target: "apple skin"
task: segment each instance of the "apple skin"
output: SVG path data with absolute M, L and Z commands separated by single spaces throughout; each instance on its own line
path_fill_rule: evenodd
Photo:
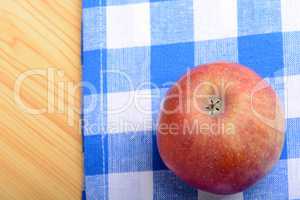
M 199 66 L 192 69 L 177 81 L 175 85 L 170 88 L 166 95 L 162 105 L 157 128 L 157 142 L 160 155 L 166 166 L 185 182 L 194 187 L 207 192 L 218 194 L 231 194 L 240 192 L 251 186 L 268 173 L 280 157 L 284 140 L 284 115 L 278 97 L 272 88 L 260 77 L 256 73 L 244 66 L 235 63 L 219 62 Z M 222 100 L 222 111 L 211 116 L 206 108 L 213 97 L 217 97 Z

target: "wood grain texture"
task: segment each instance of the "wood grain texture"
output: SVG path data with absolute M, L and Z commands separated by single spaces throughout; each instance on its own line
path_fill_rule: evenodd
M 20 200 L 59 200 L 80 199 L 82 183 L 82 166 L 81 143 L 79 112 L 73 112 L 80 109 L 80 91 L 73 92 L 66 86 L 79 83 L 81 76 L 80 53 L 81 0 L 1 0 L 0 5 L 0 200 L 7 200 L 15 199 Z M 46 112 L 39 114 L 31 114 L 25 111 L 15 100 L 15 85 L 20 75 L 34 69 L 38 69 L 43 72 L 49 74 L 49 69 L 55 72 L 53 81 L 42 75 L 32 75 L 22 82 L 20 97 L 27 107 L 36 108 L 46 108 Z M 55 73 L 59 70 L 63 71 L 64 75 Z

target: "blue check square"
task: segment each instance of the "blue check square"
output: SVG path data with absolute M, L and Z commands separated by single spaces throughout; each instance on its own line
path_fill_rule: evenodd
M 159 112 L 160 112 L 163 101 L 164 98 L 166 94 L 169 89 L 169 87 L 165 88 L 153 88 L 151 91 L 151 100 L 152 118 L 153 128 L 155 131 L 159 118 L 158 120 Z
M 153 167 L 152 167 L 154 171 L 161 170 L 167 170 L 167 168 L 163 161 L 162 160 L 160 156 L 158 148 L 157 143 L 156 131 L 154 130 L 152 135 L 153 139 L 152 138 L 153 143 L 152 141 L 153 155 L 152 154 L 153 158 Z
M 281 33 L 274 33 L 270 34 L 264 34 L 247 36 L 243 36 L 238 38 L 238 45 L 239 63 L 247 66 L 251 68 L 259 74 L 260 76 L 265 77 L 269 76 L 270 77 L 279 76 L 283 76 L 283 58 L 282 41 L 282 37 Z
M 284 62 L 284 67 L 285 75 L 293 75 L 300 74 L 300 32 L 285 32 L 287 33 L 283 33 L 283 42 Z
M 282 152 L 281 153 L 280 160 L 284 160 L 288 158 L 287 155 L 288 157 L 287 153 L 288 155 L 287 142 L 286 137 L 283 144 Z
M 83 94 L 85 95 L 89 95 L 96 94 L 102 92 L 106 92 L 106 88 L 105 85 L 107 84 L 102 84 L 101 81 L 105 81 L 103 73 L 103 71 L 105 71 L 106 64 L 107 54 L 105 49 L 98 50 L 84 51 L 83 54 L 84 57 L 83 62 L 84 71 L 83 76 L 83 81 L 84 79 L 83 86 Z
M 106 47 L 106 11 L 105 7 L 97 7 L 99 2 L 89 1 L 86 3 L 89 8 L 84 8 L 82 12 L 83 12 L 82 20 L 86 23 L 82 23 L 82 31 L 83 35 L 82 39 L 83 43 L 82 45 L 83 51 L 93 50 L 98 49 L 102 49 Z
M 82 0 L 82 4 L 83 8 L 87 8 L 101 6 L 105 6 L 106 4 L 106 0 Z
M 289 158 L 299 158 L 300 156 L 300 118 L 290 118 L 292 119 L 288 119 L 287 122 L 286 127 L 287 125 L 286 137 L 288 148 L 288 153 L 287 151 L 288 157 Z
M 84 105 L 82 108 L 82 112 L 83 122 L 82 126 L 83 130 L 83 134 L 84 136 L 97 135 L 105 133 L 107 129 L 107 95 L 103 93 L 104 94 L 87 95 L 83 97 L 83 101 Z
M 150 0 L 150 2 L 156 2 L 169 1 L 175 1 L 173 0 Z
M 192 0 L 186 0 L 184 1 L 162 1 L 151 3 L 151 37 L 151 41 L 152 45 L 159 45 L 164 44 L 177 43 L 188 42 L 193 41 L 193 13 Z
M 281 7 L 280 0 L 238 0 L 238 33 L 240 36 L 247 35 L 259 34 L 277 32 L 281 32 Z
M 136 90 L 140 90 L 150 88 L 150 63 L 151 59 L 150 52 L 150 47 L 135 47 L 137 48 L 132 48 L 112 49 L 108 50 L 107 55 L 107 88 L 108 92 L 129 91 Z M 138 72 L 139 76 L 136 76 Z
M 108 159 L 109 173 L 131 172 L 138 171 L 152 170 L 152 134 L 148 132 L 133 132 L 131 133 L 127 133 L 113 134 L 109 135 L 108 144 L 108 151 L 110 155 Z
M 162 45 L 152 46 L 151 49 L 151 83 L 159 87 L 165 87 L 170 85 L 170 82 L 175 82 L 190 68 L 194 66 L 194 43 L 179 43 L 177 44 Z
M 197 190 L 189 186 L 177 177 L 175 174 L 168 170 L 163 170 L 159 171 L 154 171 L 153 174 L 153 182 L 154 186 L 153 190 L 153 199 L 156 200 L 197 200 Z
M 212 40 L 197 42 L 195 45 L 195 65 L 198 65 L 222 60 L 225 61 L 237 62 L 238 60 L 238 50 L 237 39 L 235 38 L 226 38 L 228 39 Z
M 87 200 L 93 199 L 102 200 L 107 200 L 109 195 L 108 194 L 109 189 L 108 184 L 108 175 L 106 174 L 101 174 L 103 175 L 99 175 L 87 176 L 85 178 L 86 189 L 86 193 L 85 195 Z M 84 200 L 83 198 L 82 200 Z
M 85 146 L 84 168 L 85 174 L 88 175 L 92 175 L 107 174 L 108 172 L 108 165 L 107 167 L 108 162 L 107 157 L 108 159 L 108 136 L 105 134 L 100 134 L 102 135 L 85 136 L 84 142 L 85 142 L 84 146 Z
M 109 6 L 114 5 L 120 5 L 133 4 L 147 2 L 150 0 L 106 0 L 106 4 Z

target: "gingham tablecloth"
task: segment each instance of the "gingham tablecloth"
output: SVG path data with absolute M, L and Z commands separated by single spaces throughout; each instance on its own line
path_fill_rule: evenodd
M 267 80 L 276 90 L 285 106 L 286 116 L 286 136 L 285 145 L 280 160 L 270 174 L 249 189 L 239 194 L 224 197 L 225 199 L 244 200 L 271 200 L 300 199 L 300 4 L 300 0 L 155 0 L 145 0 L 83 0 L 83 29 L 82 33 L 83 79 L 84 83 L 82 112 L 83 116 L 84 164 L 85 190 L 86 199 L 111 200 L 192 200 L 212 199 L 216 197 L 189 187 L 170 172 L 161 161 L 157 150 L 155 125 L 160 104 L 165 93 L 172 83 L 185 73 L 187 69 L 200 64 L 220 60 L 226 60 L 241 63 L 251 68 Z

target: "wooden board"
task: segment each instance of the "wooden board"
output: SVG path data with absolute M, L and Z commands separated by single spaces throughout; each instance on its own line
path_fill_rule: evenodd
M 21 200 L 60 200 L 81 199 L 82 175 L 82 159 L 81 150 L 80 119 L 78 111 L 80 107 L 80 89 L 73 92 L 71 87 L 75 87 L 79 82 L 81 78 L 80 51 L 81 0 L 1 0 L 0 7 L 0 200 L 14 199 Z M 40 114 L 33 114 L 29 108 L 38 109 L 43 108 Z M 21 90 L 18 95 L 18 85 Z

